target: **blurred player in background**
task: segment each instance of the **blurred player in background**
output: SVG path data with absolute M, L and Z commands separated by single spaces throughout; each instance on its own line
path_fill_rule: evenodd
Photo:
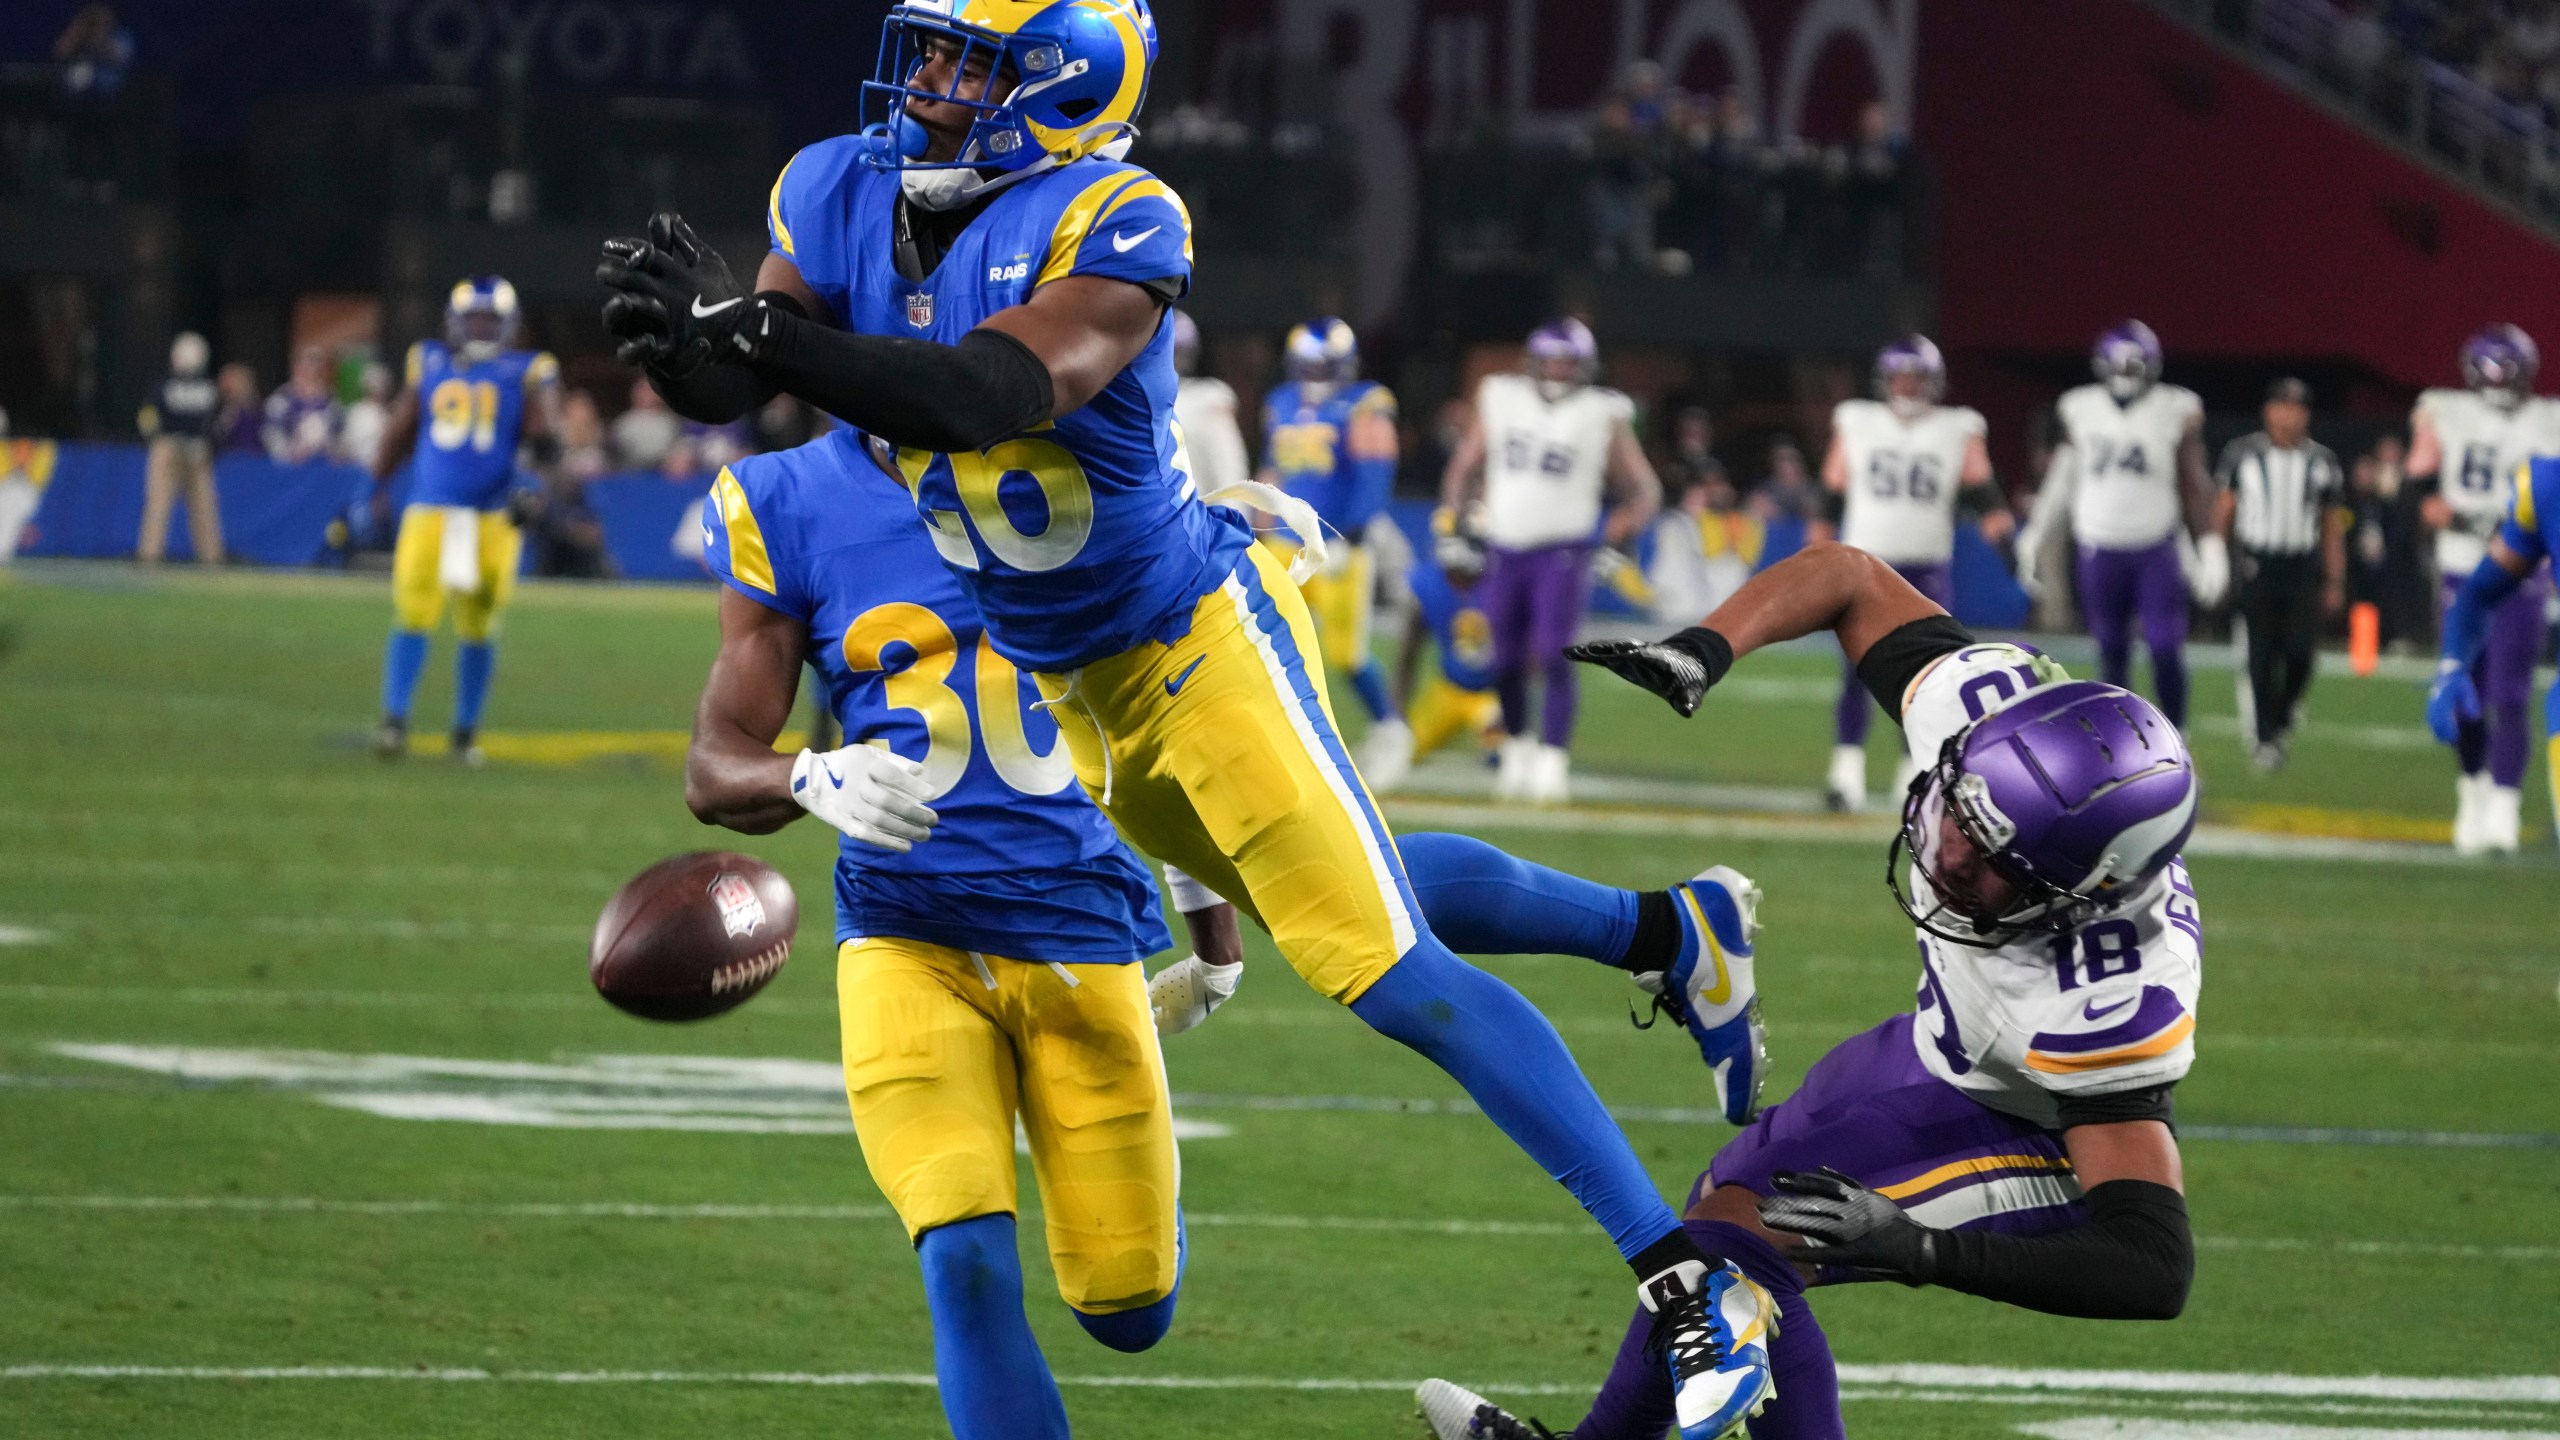
M 1835 1363 L 1807 1287 L 1877 1279 L 1940 1286 L 2056 1315 L 2161 1320 L 2181 1313 L 2193 1279 L 2194 1249 L 2172 1119 L 2174 1088 L 2194 1063 L 2202 916 L 2178 853 L 2194 826 L 2200 789 L 2178 732 L 2148 701 L 2115 687 L 2069 680 L 2052 661 L 2012 645 L 1982 644 L 1879 560 L 1844 546 L 1817 545 L 1758 576 L 1701 625 L 1659 642 L 1601 641 L 1575 650 L 1691 713 L 1740 655 L 1805 634 L 1834 630 L 1873 694 L 1899 717 L 1931 768 L 1909 795 L 1889 859 L 1890 885 L 1915 928 L 1924 966 L 1918 1008 L 1832 1047 L 1794 1093 L 1724 1146 L 1690 1191 L 1687 1222 L 1702 1244 L 1739 1260 L 1778 1300 L 1780 1318 L 1767 1338 L 1777 1393 L 1750 1429 L 1754 1440 L 1837 1440 L 1845 1434 Z M 1478 855 L 1511 883 L 1483 889 L 1477 920 L 1516 948 L 1609 957 L 1576 918 L 1628 907 L 1627 895 L 1494 855 Z M 1670 1398 L 1644 1357 L 1641 1317 L 1574 1440 L 1656 1440 L 1670 1419 Z M 1547 1432 L 1443 1380 L 1416 1395 L 1439 1440 L 1535 1440 Z M 1745 887 L 1726 902 L 1747 962 L 1752 895 Z M 1694 996 L 1701 962 L 1665 998 Z
M 2514 476 L 2534 456 L 2560 453 L 2560 402 L 2533 394 L 2539 359 L 2535 341 L 2515 325 L 2497 323 L 2472 335 L 2458 354 L 2464 388 L 2426 390 L 2412 415 L 2406 475 L 2423 490 L 2422 517 L 2435 532 L 2435 554 L 2448 607 L 2478 570 L 2516 496 Z M 2532 566 L 2505 593 L 2477 644 L 2467 647 L 2477 704 L 2459 718 L 2453 740 L 2460 766 L 2453 844 L 2460 853 L 2513 852 L 2520 844 L 2521 788 L 2530 760 L 2528 717 L 2534 667 L 2540 658 L 2548 584 Z
M 1312 506 L 1331 538 L 1326 564 L 1299 586 L 1316 623 L 1326 665 L 1347 673 L 1374 730 L 1401 731 L 1405 724 L 1389 688 L 1386 669 L 1370 650 L 1377 573 L 1367 534 L 1391 498 L 1401 450 L 1395 396 L 1378 382 L 1361 379 L 1358 339 L 1346 322 L 1326 316 L 1293 328 L 1284 347 L 1285 380 L 1264 399 L 1264 480 Z
M 1877 398 L 1844 400 L 1834 411 L 1830 447 L 1822 466 L 1822 483 L 1842 501 L 1839 540 L 1880 558 L 1940 609 L 1954 609 L 1953 565 L 1958 518 L 1981 524 L 1993 543 L 2006 538 L 2014 522 L 1996 486 L 1985 442 L 1986 423 L 1975 409 L 1942 404 L 1947 374 L 1941 352 L 1928 337 L 1914 334 L 1885 346 L 1877 357 L 1874 374 Z M 1873 701 L 1851 665 L 1846 669 L 1835 713 L 1835 745 L 1827 785 L 1827 801 L 1835 811 L 1861 812 L 1866 800 L 1866 743 Z M 1892 788 L 1899 796 L 1920 766 L 1907 751 Z
M 401 517 L 392 570 L 396 621 L 386 652 L 377 753 L 388 759 L 406 754 L 413 698 L 428 657 L 430 634 L 450 606 L 457 645 L 451 757 L 475 766 L 485 759 L 476 737 L 493 675 L 496 635 L 518 571 L 523 539 L 511 509 L 519 485 L 518 450 L 524 448 L 536 466 L 547 468 L 559 460 L 560 368 L 551 354 L 513 347 L 521 318 L 515 289 L 504 278 L 482 274 L 457 283 L 448 302 L 445 339 L 418 341 L 407 354 L 404 391 L 394 401 L 373 471 L 379 484 L 415 455 L 408 501 Z
M 2151 659 L 2160 710 L 2183 730 L 2188 709 L 2188 676 L 2182 653 L 2189 626 L 2189 596 L 2209 608 L 2220 603 L 2230 583 L 2227 545 L 2214 527 L 2214 507 L 2203 449 L 2201 400 L 2192 390 L 2160 382 L 2164 356 L 2155 334 L 2139 320 L 2128 320 L 2099 336 L 2091 363 L 2098 382 L 2065 392 L 2058 403 L 2064 441 L 2055 450 L 2017 553 L 2021 584 L 2033 594 L 2041 589 L 2036 559 L 2050 530 L 2068 518 L 2078 549 L 2077 579 L 2085 622 L 2099 649 L 2101 677 L 2107 684 L 2130 687 L 2132 640 L 2137 624 Z
M 1037 679 L 1086 789 L 1135 844 L 1185 870 L 1263 925 L 1301 978 L 1370 1027 L 1429 1058 L 1592 1215 L 1639 1280 L 1687 1440 L 1718 1440 L 1766 1393 L 1766 1366 L 1717 1316 L 1763 1298 L 1749 1279 L 1691 1239 L 1551 1026 L 1515 989 L 1461 961 L 1429 932 L 1390 834 L 1351 761 L 1330 707 L 1312 618 L 1290 578 L 1235 511 L 1204 505 L 1175 441 L 1171 306 L 1189 291 L 1193 263 L 1190 216 L 1168 185 L 1125 160 L 1157 50 L 1145 3 L 959 3 L 891 9 L 875 79 L 863 88 L 867 131 L 817 142 L 790 161 L 768 203 L 769 244 L 751 292 L 678 215 L 653 216 L 646 235 L 608 239 L 599 269 L 607 327 L 677 410 L 709 423 L 733 419 L 787 390 L 885 441 L 938 554 L 976 604 L 992 650 Z M 1245 498 L 1289 523 L 1320 561 L 1323 530 L 1302 500 L 1268 489 Z M 1047 515 L 1030 531 L 996 490 L 1015 474 L 1035 481 Z M 990 1377 L 1000 1415 L 1027 1414 L 1003 1375 Z
M 203 335 L 184 331 L 171 341 L 169 373 L 139 416 L 139 430 L 149 440 L 143 517 L 135 557 L 146 565 L 163 559 L 172 507 L 182 498 L 186 504 L 196 560 L 201 564 L 220 565 L 226 558 L 212 458 L 223 402 L 219 386 L 209 376 L 210 350 Z
M 0 409 L 0 575 L 12 563 L 29 524 L 40 507 L 58 464 L 59 448 L 55 441 L 10 438 L 7 412 Z M 0 626 L 0 651 L 5 651 L 10 638 L 4 626 Z
M 1482 545 L 1453 535 L 1439 539 L 1432 555 L 1417 557 L 1406 573 L 1412 604 L 1407 610 L 1395 675 L 1397 704 L 1410 718 L 1410 729 L 1373 729 L 1361 752 L 1360 773 L 1380 793 L 1400 788 L 1415 763 L 1462 734 L 1490 739 L 1498 735 L 1499 704 L 1493 692 L 1491 626 L 1475 598 L 1485 568 Z M 1420 679 L 1424 649 L 1434 651 L 1435 671 L 1427 680 Z
M 296 352 L 287 381 L 265 400 L 261 432 L 263 444 L 270 458 L 281 464 L 300 465 L 325 461 L 336 452 L 346 411 L 336 395 L 329 352 L 323 347 L 308 344 Z
M 1185 312 L 1174 311 L 1174 358 L 1181 380 L 1175 406 L 1176 418 L 1181 425 L 1195 483 L 1203 496 L 1224 495 L 1254 478 L 1238 416 L 1238 398 L 1227 381 L 1198 373 L 1203 354 L 1199 328 Z
M 2538 456 L 2519 468 L 2502 528 L 2486 545 L 2483 561 L 2461 582 L 2447 611 L 2438 672 L 2428 703 L 2429 726 L 2441 742 L 2459 747 L 2476 731 L 2482 716 L 2481 658 L 2497 641 L 2497 633 L 2519 596 L 2533 590 L 2546 562 L 2560 552 L 2560 457 Z M 2473 837 L 2475 846 L 2509 852 L 2520 848 L 2520 799 L 2495 796 Z M 2560 685 L 2545 698 L 2545 725 L 2555 809 L 2555 828 L 2560 828 Z M 2531 674 L 2528 668 L 2519 683 L 2529 699 Z
M 813 813 L 844 834 L 835 874 L 843 1069 L 864 1159 L 914 1241 L 924 1276 L 947 1418 L 960 1440 L 1068 1433 L 1060 1394 L 1026 1320 L 1017 1239 L 1016 1123 L 1030 1147 L 1058 1289 L 1081 1326 L 1114 1350 L 1150 1349 L 1173 1322 L 1184 1258 L 1172 1113 L 1142 959 L 1168 946 L 1152 878 L 1078 787 L 1066 746 L 1026 679 L 987 643 L 977 611 L 861 434 L 841 429 L 802 448 L 740 460 L 719 474 L 702 517 L 706 562 L 722 582 L 720 650 L 702 694 L 687 764 L 687 803 L 703 822 L 763 835 Z M 829 752 L 776 753 L 805 659 L 816 666 L 845 743 Z M 1232 914 L 1189 916 L 1195 930 L 1234 935 Z M 1163 1020 L 1169 1031 L 1203 1018 L 1214 1000 Z
M 1634 433 L 1632 399 L 1596 383 L 1599 361 L 1595 338 L 1581 321 L 1565 317 L 1540 327 L 1527 340 L 1525 372 L 1489 374 L 1478 386 L 1474 421 L 1449 459 L 1435 529 L 1484 540 L 1489 555 L 1478 599 L 1492 626 L 1497 687 L 1507 734 L 1496 782 L 1497 796 L 1547 805 L 1569 798 L 1569 746 L 1576 715 L 1578 679 L 1562 652 L 1575 638 L 1588 603 L 1594 541 L 1615 548 L 1641 533 L 1660 505 L 1660 482 Z M 1527 693 L 1533 671 L 1543 680 L 1544 704 L 1536 729 L 1531 728 Z

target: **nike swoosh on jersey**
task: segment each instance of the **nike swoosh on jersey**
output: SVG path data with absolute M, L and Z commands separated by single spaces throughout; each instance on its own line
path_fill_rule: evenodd
M 1163 226 L 1157 224 L 1133 236 L 1115 232 L 1112 241 L 1115 251 L 1124 254 L 1134 249 L 1160 232 Z
M 1177 675 L 1166 680 L 1166 689 L 1169 697 L 1178 697 L 1179 691 L 1187 682 L 1191 676 L 1205 661 L 1205 656 L 1197 658 Z
M 696 318 L 707 318 L 739 304 L 743 303 L 743 297 L 735 297 L 712 306 L 704 307 L 701 296 L 696 296 L 690 305 L 691 314 Z
M 2095 1022 L 2134 1003 L 2136 997 L 2130 997 L 2100 1008 L 2093 1000 L 2083 1007 L 2083 1019 Z

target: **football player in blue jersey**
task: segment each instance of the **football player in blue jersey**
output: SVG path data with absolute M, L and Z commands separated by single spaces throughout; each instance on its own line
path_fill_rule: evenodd
M 868 128 L 803 149 L 775 184 L 767 215 L 771 246 L 750 289 L 674 215 L 605 245 L 606 326 L 680 413 L 724 422 L 787 390 L 883 440 L 935 548 L 979 611 L 992 651 L 1036 678 L 1087 790 L 1135 844 L 1239 905 L 1313 987 L 1438 1064 L 1604 1227 L 1638 1277 L 1686 1440 L 1728 1435 L 1770 1393 L 1765 1351 L 1745 1339 L 1773 1303 L 1764 1288 L 1687 1234 L 1549 1023 L 1513 989 L 1462 962 L 1430 933 L 1395 846 L 1335 727 L 1311 619 L 1293 583 L 1236 512 L 1202 503 L 1175 425 L 1172 303 L 1188 291 L 1192 260 L 1188 212 L 1163 181 L 1124 161 L 1155 55 L 1154 23 L 1143 0 L 954 0 L 889 10 L 878 78 L 864 88 Z M 1264 489 L 1249 500 L 1290 523 L 1315 559 L 1323 539 L 1303 501 Z
M 842 429 L 799 449 L 744 459 L 719 473 L 703 513 L 705 560 L 722 581 L 719 650 L 700 700 L 686 772 L 687 803 L 703 821 L 761 835 L 813 813 L 844 834 L 835 875 L 843 1067 L 864 1160 L 914 1239 L 924 1272 L 945 1412 L 959 1440 L 1067 1434 L 1061 1398 L 1024 1315 L 1016 1230 L 1016 1119 L 1030 1146 L 1059 1291 L 1085 1328 L 1114 1350 L 1146 1350 L 1171 1325 L 1184 1258 L 1170 1102 L 1156 1036 L 1206 1014 L 1150 1015 L 1150 986 L 1136 962 L 1168 945 L 1151 877 L 1078 788 L 1065 743 L 1023 675 L 988 643 L 974 605 L 909 514 L 900 482 L 869 457 L 866 437 Z M 777 753 L 804 661 L 817 667 L 844 744 L 828 752 Z M 1193 913 L 1191 925 L 1232 929 L 1228 916 Z
M 1490 622 L 1474 597 L 1487 558 L 1482 547 L 1462 537 L 1441 537 L 1432 555 L 1418 557 L 1406 580 L 1413 600 L 1396 668 L 1397 701 L 1410 720 L 1400 735 L 1373 725 L 1360 758 L 1360 770 L 1375 791 L 1386 792 L 1400 787 L 1413 764 L 1462 734 L 1481 738 L 1499 735 L 1499 702 L 1495 693 L 1493 637 Z M 1436 652 L 1436 675 L 1420 681 L 1421 654 L 1427 645 Z
M 2484 712 L 2474 669 L 2506 602 L 2532 579 L 2543 564 L 2560 551 L 2560 458 L 2536 457 L 2517 468 L 2509 509 L 2482 562 L 2464 581 L 2445 617 L 2439 669 L 2428 699 L 2427 718 L 2435 737 L 2448 746 L 2458 745 L 2466 721 L 2476 725 Z M 2560 814 L 2560 685 L 2546 695 L 2545 720 L 2555 814 Z M 2512 809 L 2504 819 L 2510 836 L 2518 827 Z
M 1301 592 L 1318 627 L 1320 647 L 1330 667 L 1347 672 L 1382 745 L 1410 745 L 1411 736 L 1388 685 L 1385 667 L 1370 652 L 1370 633 L 1376 574 L 1366 535 L 1391 498 L 1400 452 L 1396 398 L 1384 385 L 1360 378 L 1360 355 L 1355 332 L 1339 318 L 1323 317 L 1294 327 L 1283 352 L 1286 379 L 1265 398 L 1263 479 L 1308 503 L 1330 535 L 1326 563 L 1302 582 Z
M 387 647 L 376 753 L 388 759 L 406 754 L 412 701 L 428 657 L 430 635 L 450 605 L 457 645 L 455 698 L 450 755 L 458 762 L 477 766 L 485 758 L 476 738 L 494 670 L 496 636 L 518 572 L 523 540 L 511 509 L 521 446 L 538 467 L 557 463 L 560 427 L 559 365 L 549 353 L 514 348 L 520 317 L 516 291 L 504 278 L 480 274 L 456 284 L 448 302 L 445 339 L 420 341 L 408 351 L 405 388 L 393 403 L 374 468 L 378 486 L 414 455 L 410 496 L 401 517 L 393 568 L 395 625 Z

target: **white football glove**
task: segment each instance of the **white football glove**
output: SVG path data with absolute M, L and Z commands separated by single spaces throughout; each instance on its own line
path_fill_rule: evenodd
M 882 748 L 858 744 L 823 753 L 802 750 L 792 770 L 791 797 L 807 811 L 853 839 L 901 854 L 928 838 L 939 817 L 930 806 L 923 766 Z
M 2228 549 L 2224 537 L 2216 533 L 2208 533 L 2198 537 L 2181 537 L 2180 556 L 2190 590 L 2197 604 L 2207 610 L 2219 605 L 2230 588 L 2231 570 Z
M 1214 966 L 1193 955 L 1165 967 L 1149 980 L 1148 993 L 1159 1035 L 1177 1034 L 1197 1026 L 1235 993 L 1244 967 L 1241 963 Z
M 2031 600 L 2042 600 L 2044 587 L 2038 572 L 2039 566 L 2040 537 L 2021 537 L 2015 544 L 2015 577 L 2019 586 Z

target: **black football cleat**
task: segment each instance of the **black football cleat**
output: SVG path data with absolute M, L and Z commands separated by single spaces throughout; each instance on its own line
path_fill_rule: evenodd
M 482 768 L 487 762 L 486 752 L 477 743 L 475 730 L 468 728 L 456 728 L 451 734 L 448 755 L 453 764 L 473 769 Z

